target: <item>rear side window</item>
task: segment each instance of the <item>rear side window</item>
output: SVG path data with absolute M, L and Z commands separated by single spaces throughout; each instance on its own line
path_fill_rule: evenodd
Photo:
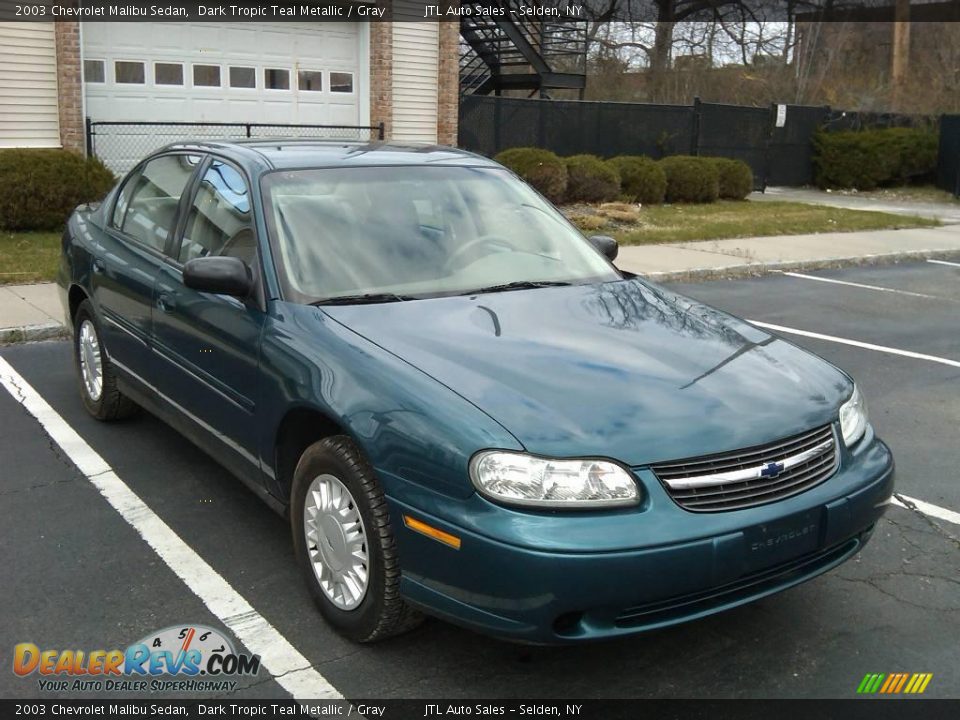
M 214 161 L 204 174 L 199 184 L 193 204 L 188 215 L 178 259 L 183 263 L 195 258 L 210 255 L 220 255 L 237 257 L 252 266 L 256 255 L 255 235 L 253 231 L 249 189 L 241 173 L 233 167 L 220 161 Z
M 126 185 L 133 187 L 129 190 L 129 199 L 125 200 L 128 190 L 124 188 L 115 208 L 114 223 L 127 235 L 142 243 L 159 251 L 163 251 L 168 237 L 176 222 L 177 210 L 181 196 L 200 158 L 192 155 L 170 155 L 157 158 L 147 163 L 135 181 Z M 120 210 L 125 203 L 125 211 Z M 119 210 L 123 218 L 117 216 Z

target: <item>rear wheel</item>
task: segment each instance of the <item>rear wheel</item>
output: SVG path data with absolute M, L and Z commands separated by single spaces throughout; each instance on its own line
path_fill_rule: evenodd
M 85 407 L 90 414 L 97 419 L 106 421 L 124 418 L 136 412 L 137 406 L 119 391 L 115 373 L 104 346 L 100 329 L 93 307 L 88 299 L 80 304 L 74 319 L 74 356 L 80 393 Z
M 372 642 L 405 632 L 421 622 L 421 616 L 406 605 L 399 595 L 400 568 L 386 502 L 372 469 L 354 443 L 344 435 L 320 440 L 306 449 L 297 466 L 293 481 L 290 516 L 296 556 L 315 602 L 326 621 L 347 638 L 360 642 Z

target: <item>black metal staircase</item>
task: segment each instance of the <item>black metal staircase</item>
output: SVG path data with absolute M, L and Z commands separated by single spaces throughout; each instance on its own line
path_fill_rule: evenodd
M 584 90 L 586 77 L 586 22 L 564 16 L 547 20 L 535 19 L 519 12 L 522 5 L 530 6 L 520 0 L 486 0 L 486 2 L 463 3 L 471 9 L 461 17 L 460 70 L 461 94 L 500 94 L 505 90 L 520 90 L 546 97 L 552 89 Z

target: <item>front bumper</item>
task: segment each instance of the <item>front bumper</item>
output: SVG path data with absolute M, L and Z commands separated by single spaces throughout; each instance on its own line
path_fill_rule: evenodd
M 401 591 L 410 603 L 447 620 L 489 634 L 530 643 L 565 643 L 623 636 L 697 619 L 789 588 L 841 564 L 864 546 L 893 493 L 894 466 L 890 450 L 870 431 L 852 452 L 844 449 L 839 470 L 829 480 L 797 496 L 758 507 L 708 514 L 687 512 L 674 503 L 651 473 L 636 473 L 647 494 L 641 507 L 601 513 L 528 513 L 502 507 L 475 496 L 466 501 L 443 498 L 420 488 L 399 499 L 399 486 L 388 482 L 388 495 L 403 568 Z M 404 527 L 403 515 L 415 517 L 462 539 L 458 551 Z

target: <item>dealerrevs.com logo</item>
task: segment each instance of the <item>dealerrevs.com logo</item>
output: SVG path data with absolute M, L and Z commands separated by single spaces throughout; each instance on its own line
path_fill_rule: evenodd
M 123 650 L 74 650 L 40 649 L 35 643 L 20 643 L 15 646 L 13 668 L 15 674 L 22 677 L 37 675 L 40 691 L 117 692 L 208 692 L 234 690 L 238 683 L 232 677 L 257 675 L 260 667 L 260 656 L 236 652 L 231 641 L 216 629 L 194 624 L 169 627 L 147 636 Z

